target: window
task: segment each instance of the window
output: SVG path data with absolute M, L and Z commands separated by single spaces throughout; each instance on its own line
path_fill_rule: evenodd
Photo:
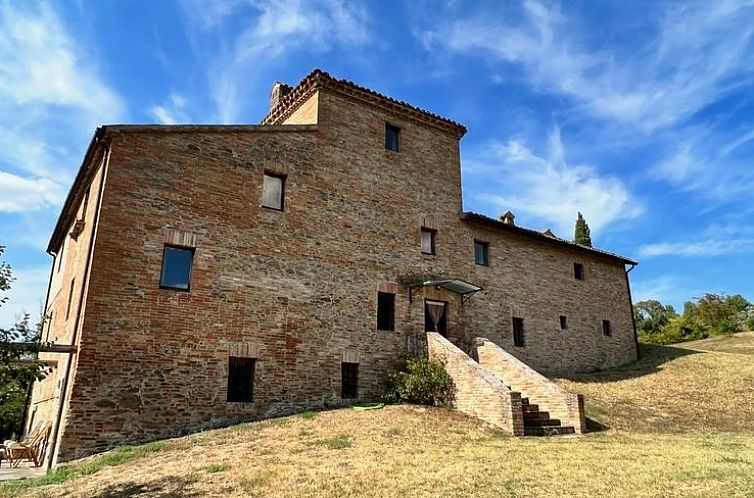
M 396 126 L 386 123 L 385 128 L 385 149 L 390 150 L 397 152 L 399 151 L 399 146 L 400 128 Z
M 359 363 L 352 363 L 344 362 L 341 364 L 342 382 L 342 388 L 341 397 L 344 399 L 354 399 L 358 398 L 358 371 Z
M 611 322 L 608 320 L 603 320 L 602 323 L 603 335 L 606 336 L 611 336 L 612 334 L 611 326 Z
M 282 211 L 284 208 L 284 194 L 285 176 L 265 172 L 263 183 L 262 206 L 268 208 Z
M 434 255 L 435 253 L 436 231 L 434 230 L 422 227 L 421 230 L 421 252 L 424 254 Z
M 560 326 L 561 330 L 565 330 L 568 329 L 567 321 L 567 317 L 563 315 L 560 315 L 559 320 L 560 318 Z
M 91 187 L 90 187 L 86 189 L 85 195 L 82 204 L 82 212 L 80 218 L 85 220 L 89 202 L 90 192 Z
M 524 318 L 514 317 L 512 318 L 513 328 L 513 332 L 514 346 L 519 347 L 525 347 L 524 334 Z
M 441 301 L 425 300 L 425 331 L 437 332 L 444 336 L 446 335 L 447 329 L 447 303 Z
M 65 247 L 65 237 L 61 243 L 61 245 L 59 253 L 56 257 L 57 257 L 57 270 L 55 271 L 59 272 L 62 265 L 63 256 Z
M 67 306 L 66 311 L 65 320 L 68 320 L 70 313 L 74 290 L 75 284 L 75 279 L 72 279 L 70 285 Z
M 477 265 L 488 266 L 488 250 L 489 244 L 485 242 L 475 241 L 474 246 L 475 262 Z
M 254 379 L 255 367 L 256 360 L 252 358 L 238 357 L 229 357 L 228 383 L 227 390 L 227 402 L 253 402 Z
M 395 330 L 394 325 L 395 303 L 395 295 L 391 293 L 378 292 L 377 307 L 377 330 L 386 330 L 391 331 Z
M 579 263 L 574 263 L 573 267 L 574 269 L 574 278 L 578 280 L 584 280 L 584 269 L 583 264 Z
M 189 291 L 192 267 L 192 263 L 194 250 L 189 248 L 185 248 L 170 246 L 165 246 L 163 256 L 162 271 L 161 275 L 160 288 L 167 289 Z

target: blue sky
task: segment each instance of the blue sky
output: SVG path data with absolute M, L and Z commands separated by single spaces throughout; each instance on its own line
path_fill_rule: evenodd
M 43 250 L 95 126 L 107 123 L 257 123 L 267 110 L 269 89 L 275 79 L 294 84 L 316 67 L 466 124 L 469 131 L 461 143 L 465 208 L 493 216 L 510 209 L 522 225 L 571 238 L 577 210 L 583 212 L 592 229 L 595 245 L 638 259 L 640 264 L 631 274 L 635 300 L 653 298 L 678 305 L 707 291 L 741 293 L 754 300 L 754 161 L 754 3 L 741 1 L 525 2 L 347 2 L 334 0 L 96 1 L 45 2 L 0 0 L 0 240 L 17 278 L 8 304 L 0 308 L 0 326 L 9 324 L 24 309 L 36 314 L 44 297 L 51 258 Z

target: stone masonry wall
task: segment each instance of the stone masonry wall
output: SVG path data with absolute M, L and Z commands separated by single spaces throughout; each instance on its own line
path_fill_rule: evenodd
M 586 423 L 583 396 L 570 393 L 558 385 L 540 374 L 489 340 L 482 338 L 476 338 L 476 350 L 480 366 L 490 372 L 505 385 L 529 399 L 532 404 L 539 405 L 540 410 L 549 412 L 552 418 L 559 419 L 564 426 L 572 426 L 578 434 L 586 432 Z
M 454 407 L 462 412 L 475 417 L 512 435 L 523 435 L 524 425 L 520 394 L 507 388 L 501 381 L 438 333 L 428 331 L 427 336 L 429 357 L 443 364 L 446 370 L 453 380 L 455 388 Z

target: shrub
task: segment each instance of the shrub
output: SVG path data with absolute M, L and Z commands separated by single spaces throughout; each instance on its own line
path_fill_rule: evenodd
M 453 396 L 453 382 L 441 363 L 425 358 L 405 358 L 397 371 L 389 375 L 386 392 L 383 397 L 386 402 L 393 403 L 408 403 L 435 406 L 445 406 L 451 403 Z

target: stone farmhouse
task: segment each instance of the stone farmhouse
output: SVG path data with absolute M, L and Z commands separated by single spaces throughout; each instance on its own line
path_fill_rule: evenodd
M 122 444 L 141 442 L 229 424 L 379 398 L 386 375 L 404 352 L 423 352 L 443 362 L 456 383 L 456 407 L 514 435 L 584 432 L 583 399 L 560 388 L 539 373 L 587 371 L 622 365 L 638 358 L 628 276 L 634 260 L 517 226 L 511 212 L 498 219 L 463 211 L 459 147 L 466 128 L 452 121 L 315 69 L 296 86 L 274 84 L 269 112 L 258 125 L 116 125 L 97 128 L 49 242 L 48 253 L 53 256 L 43 338 L 55 343 L 42 357 L 53 372 L 34 387 L 27 426 L 46 419 L 54 423 L 48 458 L 52 465 Z

